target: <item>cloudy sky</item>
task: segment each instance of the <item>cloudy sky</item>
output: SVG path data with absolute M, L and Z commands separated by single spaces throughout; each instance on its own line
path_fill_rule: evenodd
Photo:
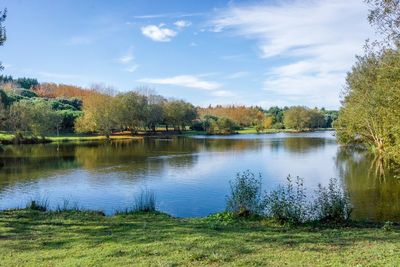
M 6 67 L 3 73 L 18 76 L 38 77 L 39 81 L 44 81 L 89 86 L 94 83 L 102 83 L 124 91 L 147 85 L 166 97 L 182 98 L 197 105 L 205 106 L 211 104 L 239 104 L 269 106 L 298 105 L 338 108 L 345 75 L 354 62 L 356 54 L 362 54 L 364 41 L 374 34 L 367 22 L 368 7 L 360 0 L 268 0 L 264 1 L 184 0 L 83 1 L 79 0 L 1 0 L 0 5 L 9 8 L 6 24 L 8 39 L 4 46 L 0 48 L 0 59 Z

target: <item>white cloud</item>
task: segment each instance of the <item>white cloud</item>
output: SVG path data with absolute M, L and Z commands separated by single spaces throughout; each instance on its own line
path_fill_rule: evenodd
M 201 89 L 206 90 L 214 90 L 220 88 L 221 86 L 220 84 L 216 82 L 203 80 L 196 76 L 190 75 L 179 75 L 177 76 L 165 78 L 147 78 L 139 80 L 139 82 L 142 82 L 155 84 L 172 85 L 185 87 Z
M 141 28 L 142 34 L 151 39 L 154 41 L 163 42 L 169 42 L 172 38 L 176 36 L 177 34 L 176 32 L 170 29 L 166 28 L 164 28 L 165 24 L 160 24 L 159 26 L 153 25 L 148 25 L 144 27 Z
M 339 105 L 339 93 L 345 81 L 345 75 L 350 69 L 355 60 L 354 55 L 362 53 L 363 41 L 373 35 L 372 30 L 367 21 L 368 7 L 361 1 L 337 0 L 333 1 L 327 0 L 314 1 L 310 0 L 296 0 L 292 1 L 282 1 L 274 4 L 268 3 L 240 6 L 231 6 L 227 9 L 220 12 L 212 21 L 214 32 L 228 31 L 235 35 L 255 40 L 258 45 L 261 58 L 269 59 L 274 58 L 274 66 L 269 65 L 264 84 L 264 89 L 271 93 L 285 97 L 292 96 L 296 97 L 300 104 L 311 104 L 318 100 L 337 106 Z
M 131 63 L 134 59 L 133 52 L 133 48 L 131 47 L 126 54 L 119 58 L 119 62 L 122 64 L 127 64 Z
M 137 64 L 133 65 L 132 65 L 126 68 L 125 67 L 125 71 L 132 73 L 136 71 L 139 66 L 140 65 L 135 65 Z
M 225 90 L 220 90 L 212 92 L 213 97 L 214 96 L 221 97 L 228 97 L 235 96 L 235 94 L 233 92 Z
M 189 21 L 181 20 L 179 20 L 174 23 L 174 24 L 177 28 L 181 29 L 187 27 L 189 27 L 192 23 Z

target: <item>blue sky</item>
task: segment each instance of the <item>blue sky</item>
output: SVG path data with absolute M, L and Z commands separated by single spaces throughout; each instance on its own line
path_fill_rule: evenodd
M 355 54 L 362 54 L 364 41 L 373 35 L 366 18 L 368 10 L 362 0 L 272 0 L 268 1 L 176 0 L 117 1 L 43 0 L 2 0 L 0 7 L 7 7 L 9 12 L 6 24 L 8 39 L 4 46 L 0 48 L 0 59 L 6 67 L 4 73 L 17 77 L 22 76 L 37 77 L 39 81 L 73 84 L 88 87 L 97 82 L 111 86 L 120 91 L 130 90 L 142 86 L 147 86 L 167 97 L 181 98 L 201 106 L 212 104 L 233 104 L 260 105 L 264 107 L 289 105 L 302 105 L 335 108 L 339 107 L 340 93 L 345 83 L 345 75 L 355 61 Z

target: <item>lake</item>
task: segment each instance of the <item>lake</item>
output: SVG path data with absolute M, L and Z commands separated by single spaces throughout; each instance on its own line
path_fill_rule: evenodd
M 319 183 L 326 185 L 331 177 L 338 178 L 347 189 L 354 207 L 353 218 L 358 219 L 381 220 L 400 220 L 400 181 L 392 173 L 379 171 L 379 163 L 374 161 L 374 157 L 364 151 L 340 147 L 336 142 L 332 131 L 294 134 L 285 133 L 256 135 L 210 136 L 177 137 L 170 139 L 146 138 L 142 140 L 131 140 L 107 142 L 94 142 L 12 146 L 4 146 L 0 154 L 0 209 L 23 207 L 32 199 L 47 199 L 52 209 L 66 200 L 82 208 L 101 210 L 108 214 L 130 207 L 141 190 L 153 190 L 156 196 L 158 209 L 175 216 L 184 217 L 204 216 L 224 209 L 226 196 L 229 192 L 229 181 L 233 179 L 237 172 L 248 170 L 263 175 L 263 190 L 270 190 L 285 182 L 288 175 L 302 177 L 309 192 L 313 192 Z

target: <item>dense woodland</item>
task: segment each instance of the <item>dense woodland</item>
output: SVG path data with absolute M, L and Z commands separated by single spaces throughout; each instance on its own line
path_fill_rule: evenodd
M 36 136 L 44 136 L 61 132 L 96 133 L 109 136 L 114 132 L 129 131 L 133 134 L 143 131 L 155 131 L 161 127 L 166 131 L 182 131 L 189 128 L 199 131 L 205 131 L 211 134 L 229 134 L 246 127 L 255 127 L 259 133 L 268 129 L 289 129 L 302 130 L 320 128 L 330 128 L 337 116 L 337 112 L 323 109 L 300 107 L 283 108 L 275 107 L 265 110 L 260 107 L 230 106 L 219 106 L 204 108 L 197 107 L 183 100 L 167 99 L 151 90 L 144 88 L 140 88 L 136 91 L 118 92 L 100 85 L 96 85 L 89 89 L 68 85 L 49 83 L 39 83 L 36 79 L 28 78 L 22 78 L 14 79 L 10 76 L 0 76 L 0 90 L 1 130 L 15 132 L 20 136 L 27 133 Z

